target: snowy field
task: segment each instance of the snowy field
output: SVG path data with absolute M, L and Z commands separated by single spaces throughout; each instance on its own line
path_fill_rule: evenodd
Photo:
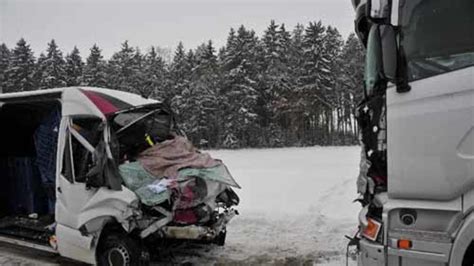
M 353 235 L 357 225 L 357 214 L 360 209 L 358 205 L 351 202 L 356 198 L 356 180 L 360 151 L 360 147 L 311 147 L 307 148 L 293 148 L 231 151 L 226 150 L 210 152 L 213 157 L 223 159 L 242 188 L 238 193 L 241 198 L 240 215 L 233 220 L 229 226 L 226 246 L 217 252 L 219 256 L 212 256 L 223 262 L 240 262 L 244 264 L 292 264 L 345 265 L 346 234 Z
M 356 229 L 359 206 L 351 201 L 356 198 L 356 178 L 358 167 L 360 147 L 310 147 L 308 148 L 254 149 L 231 151 L 227 150 L 209 151 L 213 157 L 222 159 L 243 189 L 237 191 L 241 199 L 241 204 L 238 208 L 240 214 L 229 224 L 226 246 L 222 247 L 204 246 L 190 246 L 170 249 L 163 254 L 163 260 L 157 263 L 183 264 L 257 265 L 345 265 L 345 249 L 347 242 L 343 235 L 352 235 Z M 3 256 L 10 259 L 8 250 L 0 247 L 0 264 Z M 57 260 L 45 258 L 41 262 L 57 263 Z M 15 252 L 14 257 L 21 257 L 23 253 Z M 26 263 L 32 262 L 29 257 L 24 258 Z

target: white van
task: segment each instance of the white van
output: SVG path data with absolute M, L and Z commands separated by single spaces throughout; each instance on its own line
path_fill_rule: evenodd
M 153 115 L 165 121 L 164 127 L 172 126 L 171 114 L 162 103 L 133 94 L 113 90 L 85 87 L 55 89 L 5 94 L 0 94 L 0 181 L 0 241 L 56 253 L 62 256 L 90 264 L 109 265 L 140 265 L 147 264 L 156 242 L 171 239 L 197 240 L 224 245 L 227 222 L 237 213 L 229 207 L 233 204 L 220 204 L 210 221 L 183 226 L 164 223 L 159 219 L 164 210 L 145 210 L 134 192 L 125 187 L 118 174 L 118 165 L 128 158 L 124 151 L 130 152 L 144 141 L 145 136 L 141 139 L 128 138 L 125 149 L 116 134 L 142 118 Z M 125 124 L 118 123 L 119 115 L 132 113 L 146 114 L 126 117 L 139 117 L 132 121 L 125 119 Z M 233 198 L 234 203 L 239 203 L 236 195 L 227 191 L 226 199 Z

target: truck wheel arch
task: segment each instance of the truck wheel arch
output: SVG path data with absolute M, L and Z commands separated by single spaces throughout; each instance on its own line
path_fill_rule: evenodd
M 474 265 L 474 241 L 472 241 L 470 245 L 466 251 L 463 260 L 463 266 L 469 266 Z
M 469 251 L 474 248 L 474 213 L 471 213 L 464 221 L 462 226 L 457 235 L 452 248 L 450 257 L 450 261 L 449 265 L 463 265 L 463 261 L 467 256 Z

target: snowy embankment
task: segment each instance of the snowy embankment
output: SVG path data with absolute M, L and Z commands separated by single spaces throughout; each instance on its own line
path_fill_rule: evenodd
M 346 240 L 344 234 L 352 235 L 356 230 L 359 205 L 351 202 L 356 198 L 356 178 L 360 151 L 360 147 L 310 147 L 300 148 L 229 150 L 210 151 L 212 156 L 223 160 L 242 188 L 237 191 L 242 201 L 238 209 L 241 215 L 236 217 L 228 227 L 226 247 L 201 248 L 179 250 L 175 248 L 172 252 L 176 262 L 189 262 L 199 264 L 221 264 L 246 265 L 250 264 L 311 265 L 344 265 Z

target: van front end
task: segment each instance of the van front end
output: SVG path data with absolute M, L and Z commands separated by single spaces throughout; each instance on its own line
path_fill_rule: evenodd
M 199 151 L 178 129 L 170 109 L 162 103 L 133 94 L 106 89 L 85 87 L 75 87 L 7 94 L 0 95 L 0 117 L 3 123 L 12 125 L 1 131 L 0 171 L 4 177 L 0 223 L 0 241 L 59 254 L 64 257 L 90 264 L 105 265 L 148 265 L 151 258 L 156 257 L 170 243 L 195 242 L 221 245 L 225 243 L 228 224 L 238 213 L 235 207 L 241 201 L 233 189 L 240 188 L 223 162 Z

